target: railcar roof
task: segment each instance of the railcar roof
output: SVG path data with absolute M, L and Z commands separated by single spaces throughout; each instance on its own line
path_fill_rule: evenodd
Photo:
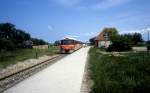
M 73 40 L 80 41 L 74 38 L 69 37 L 65 37 L 61 40 Z

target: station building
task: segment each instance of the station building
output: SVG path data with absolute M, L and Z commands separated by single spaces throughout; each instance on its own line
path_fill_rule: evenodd
M 96 38 L 95 41 L 95 46 L 101 48 L 108 48 L 111 43 L 109 36 L 109 34 L 107 32 L 103 31 L 101 32 L 100 33 Z

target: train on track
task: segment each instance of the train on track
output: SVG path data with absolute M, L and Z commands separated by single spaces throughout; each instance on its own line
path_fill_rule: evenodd
M 60 40 L 60 53 L 71 53 L 81 48 L 83 44 L 82 43 L 81 41 L 71 38 L 67 37 L 63 38 L 65 39 Z

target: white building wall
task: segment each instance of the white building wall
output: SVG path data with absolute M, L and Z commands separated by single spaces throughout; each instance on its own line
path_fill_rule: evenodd
M 103 47 L 108 48 L 111 43 L 110 41 L 99 41 L 98 43 L 98 47 L 101 48 Z

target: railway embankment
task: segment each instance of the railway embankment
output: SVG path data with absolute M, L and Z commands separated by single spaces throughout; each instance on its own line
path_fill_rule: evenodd
M 80 90 L 82 82 L 85 66 L 85 65 L 87 61 L 87 55 L 90 47 L 86 47 L 88 48 L 82 48 L 79 50 L 71 54 L 67 55 L 63 58 L 60 60 L 59 60 L 52 65 L 47 67 L 48 68 L 44 69 L 38 73 L 33 75 L 30 77 L 26 79 L 18 84 L 17 84 L 13 87 L 12 87 L 2 93 L 80 93 Z
M 59 56 L 59 55 L 48 56 L 44 55 L 45 56 L 40 57 L 37 59 L 29 59 L 22 62 L 23 61 L 16 63 L 18 64 L 11 65 L 6 68 L 1 69 L 0 72 L 0 79 L 1 79 L 12 74 L 16 73 L 25 69 L 33 66 L 41 63 L 46 60 Z
M 6 68 L 0 69 L 0 92 L 1 92 L 13 86 L 21 81 L 34 74 L 40 71 L 50 65 L 54 63 L 58 60 L 65 56 L 66 55 L 62 55 L 56 54 L 57 55 L 53 55 L 49 56 L 45 55 L 41 57 L 40 57 L 37 59 L 29 59 L 22 62 L 21 60 L 21 62 L 17 62 L 16 64 L 11 65 Z

